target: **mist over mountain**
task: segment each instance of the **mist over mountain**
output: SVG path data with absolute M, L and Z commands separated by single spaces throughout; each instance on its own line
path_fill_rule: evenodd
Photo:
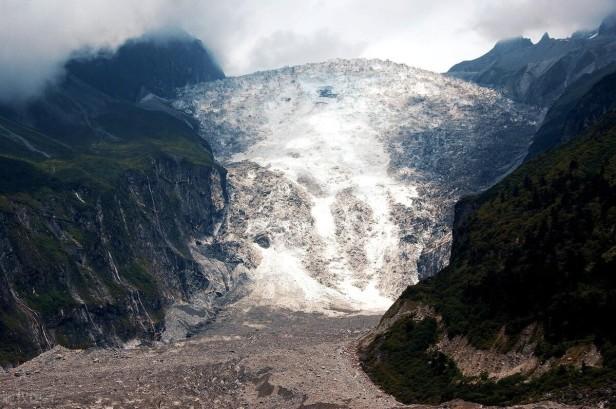
M 616 336 L 610 317 L 615 314 L 616 17 L 612 0 L 514 0 L 510 2 L 395 0 L 380 2 L 193 1 L 91 1 L 8 2 L 0 6 L 0 70 L 0 406 L 29 408 L 80 407 L 327 408 L 352 409 L 507 407 L 565 409 L 616 405 Z M 447 74 L 432 72 L 480 52 L 510 36 L 480 58 L 455 64 Z
M 0 161 L 3 177 L 0 187 L 2 202 L 0 235 L 4 254 L 0 284 L 0 360 L 3 365 L 20 362 L 57 344 L 69 346 L 116 345 L 135 337 L 152 340 L 160 336 L 165 308 L 176 300 L 188 299 L 196 292 L 217 288 L 217 278 L 198 264 L 187 245 L 193 236 L 211 235 L 221 217 L 226 201 L 225 171 L 216 164 L 209 149 L 189 119 L 169 106 L 162 97 L 172 97 L 177 86 L 225 77 L 198 40 L 184 36 L 165 39 L 140 39 L 130 41 L 115 54 L 69 60 L 64 80 L 48 88 L 43 95 L 27 104 L 5 105 L 0 112 Z M 189 178 L 195 185 L 182 184 Z
M 150 35 L 128 41 L 116 50 L 101 50 L 92 54 L 80 55 L 68 61 L 65 66 L 67 74 L 90 85 L 112 97 L 133 102 L 150 93 L 166 98 L 173 97 L 177 88 L 192 84 L 224 78 L 224 74 L 210 53 L 206 50 L 201 42 L 185 33 L 181 32 L 158 38 Z
M 559 0 L 465 1 L 443 0 L 437 3 L 426 0 L 387 0 L 384 4 L 363 0 L 335 2 L 309 0 L 299 3 L 277 0 L 261 3 L 250 0 L 232 0 L 225 2 L 206 0 L 184 0 L 177 2 L 151 0 L 146 7 L 141 0 L 93 0 L 86 3 L 78 0 L 48 0 L 41 2 L 6 0 L 0 4 L 0 35 L 4 40 L 0 48 L 0 99 L 4 102 L 38 97 L 47 85 L 63 80 L 64 65 L 75 51 L 86 48 L 115 50 L 130 38 L 137 38 L 147 33 L 182 29 L 204 42 L 228 75 L 236 75 L 335 58 L 373 58 L 386 59 L 442 73 L 455 63 L 472 56 L 481 54 L 499 39 L 515 35 L 524 35 L 535 38 L 547 30 L 558 38 L 574 31 L 598 26 L 605 16 L 616 10 L 613 0 Z

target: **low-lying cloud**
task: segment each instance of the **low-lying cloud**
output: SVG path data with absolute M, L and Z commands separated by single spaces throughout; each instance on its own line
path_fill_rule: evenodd
M 475 57 L 486 51 L 500 38 L 521 35 L 536 37 L 546 30 L 556 36 L 565 36 L 576 30 L 595 27 L 604 16 L 616 9 L 615 0 L 439 0 L 381 0 L 304 0 L 300 2 L 284 0 L 147 0 L 0 0 L 0 101 L 22 100 L 37 94 L 47 83 L 61 77 L 63 64 L 75 50 L 84 48 L 116 47 L 129 38 L 170 27 L 180 28 L 200 38 L 213 52 L 227 74 L 236 75 L 264 69 L 334 58 L 370 57 L 388 59 L 442 72 L 458 61 Z
M 537 37 L 539 33 L 548 32 L 557 37 L 566 37 L 575 30 L 593 28 L 606 16 L 616 11 L 616 0 L 517 0 L 515 1 L 504 1 L 486 2 L 481 8 L 474 26 L 481 35 L 490 38 L 504 38 L 522 35 L 526 36 Z
M 310 35 L 297 34 L 291 31 L 278 31 L 260 39 L 245 57 L 244 64 L 250 71 L 266 69 L 283 65 L 296 65 L 311 62 L 317 62 L 329 59 L 333 57 L 342 58 L 352 58 L 358 56 L 366 48 L 366 43 L 359 43 L 346 42 L 338 36 L 326 30 L 322 30 Z

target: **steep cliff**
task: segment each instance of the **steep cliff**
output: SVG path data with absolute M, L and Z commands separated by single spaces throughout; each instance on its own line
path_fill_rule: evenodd
M 169 91 L 176 86 L 208 79 L 197 72 L 202 65 L 204 48 L 194 40 L 182 40 L 178 51 L 178 40 L 165 46 L 130 43 L 107 60 L 98 59 L 68 63 L 68 74 L 62 82 L 49 88 L 42 97 L 27 104 L 0 107 L 0 310 L 0 364 L 14 364 L 56 344 L 68 346 L 115 345 L 134 339 L 155 340 L 166 330 L 167 338 L 184 335 L 192 323 L 189 317 L 196 315 L 206 321 L 241 277 L 233 272 L 236 264 L 223 262 L 224 254 L 201 255 L 196 243 L 213 239 L 224 219 L 228 206 L 226 171 L 214 161 L 211 151 L 198 132 L 195 124 L 153 94 L 134 103 L 131 95 L 121 94 L 127 90 Z M 126 66 L 127 62 L 146 59 L 153 53 L 160 66 L 179 64 L 174 59 L 180 51 L 190 61 L 182 67 L 192 72 L 190 79 L 173 71 L 148 70 L 149 66 Z M 132 81 L 114 85 L 99 75 L 100 64 L 131 71 Z M 188 316 L 168 311 L 181 311 L 184 303 L 197 300 L 200 307 L 192 307 Z
M 155 338 L 164 327 L 164 308 L 175 299 L 189 299 L 196 291 L 210 288 L 211 276 L 192 258 L 189 242 L 204 236 L 212 236 L 223 216 L 226 203 L 225 171 L 213 162 L 211 155 L 189 128 L 175 119 L 135 109 L 127 117 L 109 116 L 110 128 L 118 141 L 98 143 L 93 152 L 74 152 L 68 157 L 51 157 L 36 161 L 5 155 L 0 158 L 2 173 L 0 219 L 2 313 L 2 362 L 21 360 L 57 342 L 69 346 L 118 343 L 136 337 Z M 2 133 L 27 140 L 29 130 L 2 120 Z M 123 119 L 130 122 L 129 129 L 120 129 Z
M 528 162 L 485 193 L 462 200 L 457 206 L 452 255 L 449 266 L 433 278 L 407 289 L 385 316 L 376 330 L 362 342 L 364 368 L 376 382 L 405 402 L 437 402 L 458 398 L 484 403 L 503 404 L 549 398 L 562 401 L 613 405 L 616 401 L 614 391 L 616 375 L 616 333 L 610 319 L 616 312 L 616 250 L 616 117 L 612 112 L 588 133 L 555 150 Z

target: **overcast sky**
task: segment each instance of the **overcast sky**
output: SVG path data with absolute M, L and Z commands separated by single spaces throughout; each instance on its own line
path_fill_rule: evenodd
M 163 28 L 179 27 L 200 38 L 213 52 L 227 75 L 238 75 L 255 71 L 340 57 L 370 57 L 388 59 L 431 70 L 443 72 L 456 62 L 477 57 L 490 49 L 496 40 L 521 34 L 537 40 L 545 30 L 555 37 L 564 37 L 579 29 L 596 27 L 604 16 L 616 10 L 616 0 L 238 0 L 0 0 L 0 99 L 5 100 L 34 94 L 47 82 L 62 75 L 62 64 L 73 50 L 83 47 L 116 47 L 127 38 Z

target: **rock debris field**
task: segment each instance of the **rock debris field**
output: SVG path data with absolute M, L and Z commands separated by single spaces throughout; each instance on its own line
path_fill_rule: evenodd
M 228 311 L 203 332 L 188 339 L 174 343 L 112 349 L 71 350 L 57 347 L 0 376 L 0 408 L 222 408 L 307 408 L 318 409 L 361 408 L 372 409 L 409 407 L 399 403 L 372 384 L 359 365 L 355 353 L 356 341 L 378 322 L 377 316 L 347 316 L 334 318 L 316 314 L 291 313 L 255 308 L 248 311 Z M 451 408 L 477 408 L 481 406 L 454 401 L 441 407 Z M 528 408 L 561 408 L 557 404 L 528 405 Z

